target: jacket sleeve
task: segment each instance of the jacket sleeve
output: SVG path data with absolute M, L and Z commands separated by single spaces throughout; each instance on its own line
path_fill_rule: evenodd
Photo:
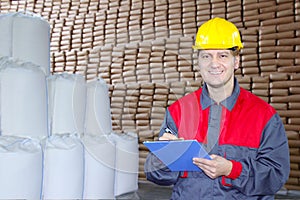
M 168 185 L 172 185 L 176 183 L 179 176 L 179 172 L 174 172 L 170 171 L 168 167 L 163 164 L 154 154 L 150 153 L 149 153 L 146 160 L 144 167 L 145 174 L 147 179 L 148 180 L 159 185 L 163 185 L 167 186 Z
M 176 183 L 178 178 L 180 174 L 180 172 L 174 172 L 170 171 L 168 167 L 161 162 L 154 154 L 150 153 L 149 153 L 146 159 L 146 161 L 144 165 L 144 170 L 147 180 L 160 185 L 172 185 Z M 160 136 L 164 133 L 166 128 L 169 128 L 173 133 L 177 134 L 177 129 L 168 111 L 167 111 L 162 125 L 161 128 L 159 135 Z
M 159 137 L 163 135 L 166 131 L 164 130 L 169 129 L 169 131 L 172 131 L 170 132 L 178 137 L 178 129 L 168 109 L 167 108 L 164 118 L 164 120 L 161 126 L 159 134 Z
M 275 114 L 270 120 L 266 126 L 264 130 L 259 148 L 255 159 L 251 158 L 242 158 L 237 161 L 233 161 L 233 168 L 239 169 L 241 170 L 239 176 L 233 178 L 227 177 L 225 182 L 236 188 L 243 193 L 250 196 L 255 195 L 265 195 L 274 194 L 281 189 L 286 182 L 289 176 L 290 168 L 289 149 L 288 142 L 284 128 L 284 126 L 278 114 Z

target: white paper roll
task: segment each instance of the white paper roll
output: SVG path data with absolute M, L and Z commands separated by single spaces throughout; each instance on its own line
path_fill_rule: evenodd
M 51 134 L 63 134 L 67 133 L 76 134 L 83 134 L 84 128 L 84 124 L 86 101 L 86 83 L 84 78 L 82 75 L 74 74 L 56 74 L 48 77 L 48 85 L 49 107 L 49 114 L 50 130 Z
M 115 145 L 109 137 L 105 135 L 97 136 L 92 136 L 86 135 L 82 138 L 85 148 L 85 171 L 84 192 L 83 199 L 114 199 L 114 179 L 115 169 L 114 171 L 115 163 Z
M 48 135 L 47 103 L 46 78 L 44 73 L 40 68 L 31 63 L 25 63 L 19 64 L 10 59 L 3 62 L 0 68 L 0 122 L 2 133 L 2 135 L 43 137 Z
M 82 199 L 84 178 L 84 153 L 83 146 L 79 138 L 73 135 L 65 134 L 67 135 L 55 135 L 51 136 L 46 142 L 45 148 L 44 163 L 44 171 L 43 194 L 43 199 Z
M 12 33 L 13 15 L 15 14 L 9 13 L 7 14 L 1 14 L 0 17 L 0 56 L 5 56 L 12 57 Z
M 112 131 L 112 125 L 111 114 L 109 94 L 107 85 L 103 79 L 98 79 L 87 83 L 87 105 L 86 109 L 85 128 L 85 134 L 95 135 L 110 134 Z
M 38 141 L 29 139 L 10 136 L 0 136 L 0 186 L 1 190 L 0 195 L 0 199 L 30 199 L 35 200 L 41 198 L 42 180 L 43 168 L 43 158 L 41 145 Z
M 50 26 L 48 22 L 35 14 L 27 12 L 25 13 L 20 12 L 16 13 L 12 13 L 6 14 L 1 15 L 0 20 L 0 40 L 1 44 L 0 49 L 0 53 L 5 56 L 9 56 L 15 59 L 19 59 L 27 62 L 31 62 L 42 67 L 46 75 L 49 75 L 50 71 Z
M 133 133 L 121 134 L 116 134 L 114 133 L 110 135 L 116 143 L 116 149 L 115 180 L 115 196 L 117 196 L 131 192 L 138 190 L 138 172 L 139 160 L 138 141 L 137 134 Z

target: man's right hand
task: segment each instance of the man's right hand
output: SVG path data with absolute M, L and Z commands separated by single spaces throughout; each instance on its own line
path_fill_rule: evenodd
M 168 132 L 164 133 L 160 138 L 159 136 L 159 140 L 184 140 L 184 138 L 178 138 L 177 136 L 170 133 L 166 133 Z

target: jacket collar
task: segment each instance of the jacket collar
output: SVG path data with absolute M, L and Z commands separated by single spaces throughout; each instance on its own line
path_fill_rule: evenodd
M 233 108 L 236 102 L 240 92 L 240 89 L 239 84 L 236 78 L 234 78 L 234 87 L 233 91 L 231 95 L 221 102 L 220 103 L 221 105 L 225 107 L 229 110 L 231 111 Z M 200 100 L 201 106 L 203 110 L 207 108 L 216 103 L 213 99 L 211 99 L 208 93 L 208 91 L 206 83 L 204 83 L 202 91 L 200 98 Z

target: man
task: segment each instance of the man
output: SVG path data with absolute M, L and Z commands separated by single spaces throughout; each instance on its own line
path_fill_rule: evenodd
M 194 158 L 192 162 L 202 170 L 201 172 L 172 172 L 156 157 L 150 153 L 145 163 L 145 173 L 148 180 L 161 185 L 174 185 L 171 199 L 227 199 L 274 199 L 275 192 L 279 191 L 288 179 L 290 167 L 288 143 L 283 124 L 279 116 L 273 108 L 262 100 L 239 86 L 237 80 L 234 76 L 234 71 L 239 68 L 239 50 L 243 48 L 238 30 L 234 24 L 222 18 L 215 18 L 206 22 L 198 29 L 194 49 L 198 50 L 198 63 L 200 72 L 204 82 L 203 87 L 177 100 L 167 108 L 165 118 L 159 136 L 159 140 L 190 139 L 195 139 L 203 145 L 209 153 L 212 159 Z

